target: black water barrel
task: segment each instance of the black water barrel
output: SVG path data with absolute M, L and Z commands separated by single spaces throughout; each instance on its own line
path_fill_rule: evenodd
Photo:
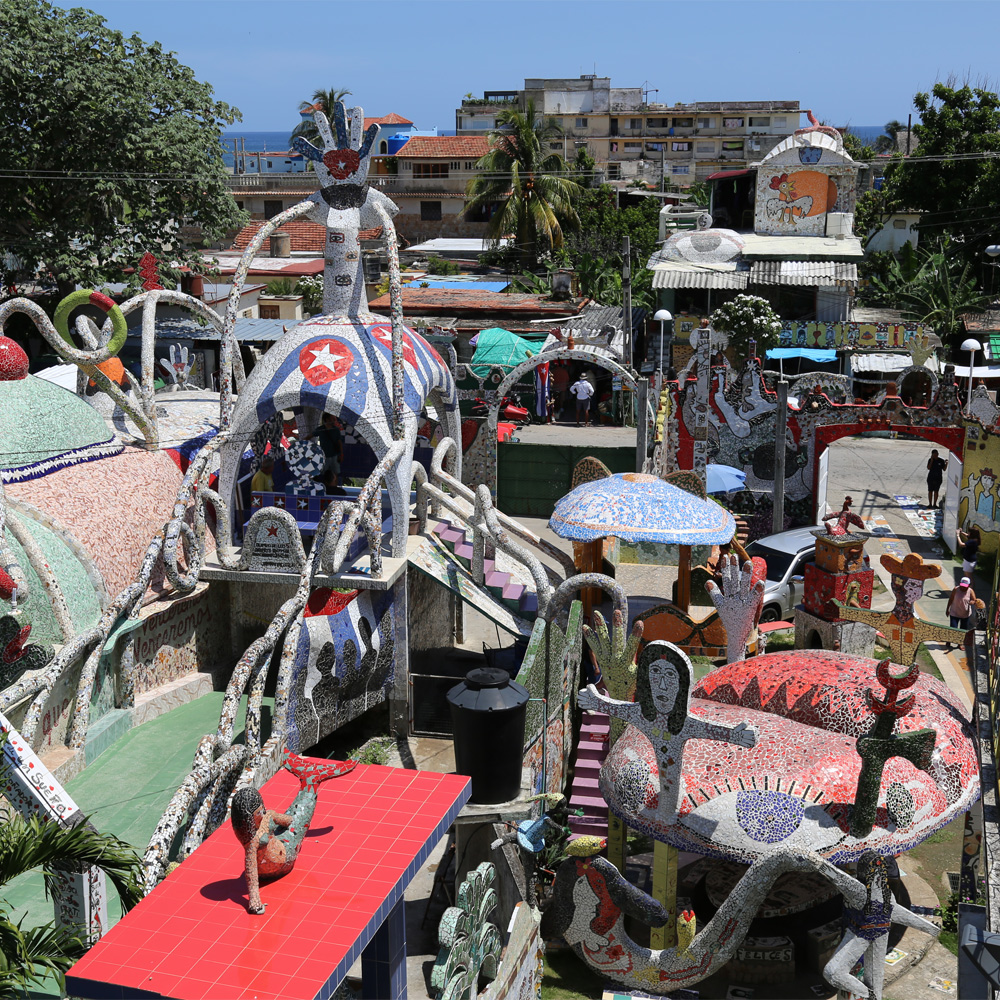
M 523 686 L 511 680 L 507 671 L 497 667 L 484 667 L 469 671 L 464 681 L 452 688 L 446 695 L 451 712 L 457 773 L 471 776 L 471 801 L 480 804 L 494 804 L 516 799 L 520 792 L 526 715 L 529 693 Z

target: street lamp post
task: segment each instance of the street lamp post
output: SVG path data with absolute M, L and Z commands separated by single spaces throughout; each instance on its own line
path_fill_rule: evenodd
M 671 312 L 665 308 L 657 311 L 654 315 L 654 320 L 658 320 L 660 324 L 660 330 L 659 349 L 657 367 L 658 372 L 663 372 L 662 362 L 664 331 L 664 326 L 665 322 L 673 322 L 673 316 Z
M 967 338 L 961 345 L 960 350 L 969 352 L 969 378 L 967 396 L 967 414 L 971 408 L 971 401 L 973 385 L 973 373 L 975 354 L 982 349 L 982 344 L 974 338 Z

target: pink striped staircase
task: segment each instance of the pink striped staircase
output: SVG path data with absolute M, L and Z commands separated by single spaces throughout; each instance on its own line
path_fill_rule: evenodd
M 486 589 L 513 612 L 528 620 L 536 619 L 538 607 L 537 594 L 513 579 L 510 574 L 496 569 L 495 560 L 485 558 L 484 563 Z M 432 532 L 462 566 L 471 571 L 473 553 L 473 545 L 463 528 L 443 520 L 433 527 Z
M 599 790 L 598 781 L 601 766 L 608 753 L 610 726 L 609 717 L 605 714 L 584 714 L 577 748 L 574 774 L 569 796 L 569 825 L 572 832 L 571 839 L 585 835 L 608 836 L 608 807 Z

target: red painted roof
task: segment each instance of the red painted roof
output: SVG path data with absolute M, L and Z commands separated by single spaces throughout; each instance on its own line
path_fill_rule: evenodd
M 365 117 L 364 125 L 366 130 L 372 124 L 377 124 L 381 126 L 394 125 L 410 125 L 414 124 L 412 121 L 396 113 L 392 113 L 383 117 Z
M 292 873 L 260 887 L 266 913 L 256 916 L 248 914 L 242 849 L 228 820 L 115 926 L 70 970 L 69 980 L 71 995 L 86 998 L 120 995 L 199 1000 L 330 996 L 385 918 L 468 799 L 471 786 L 466 776 L 361 764 L 353 771 L 319 786 L 316 811 Z M 269 809 L 285 810 L 299 789 L 299 781 L 283 770 L 260 789 Z
M 292 252 L 303 253 L 324 254 L 327 228 L 309 220 L 296 219 L 284 224 L 276 232 L 289 234 Z M 236 237 L 231 247 L 232 251 L 243 251 L 248 247 L 252 239 L 266 223 L 265 219 L 248 222 Z M 361 231 L 358 238 L 363 241 L 379 239 L 382 234 L 382 226 L 374 229 Z M 260 249 L 266 253 L 268 248 L 265 244 Z
M 489 144 L 486 138 L 481 136 L 412 136 L 396 154 L 397 157 L 442 158 L 462 157 L 479 159 L 489 151 Z

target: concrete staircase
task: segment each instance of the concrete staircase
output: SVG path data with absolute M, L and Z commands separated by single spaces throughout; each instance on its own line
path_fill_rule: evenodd
M 574 774 L 569 796 L 569 824 L 571 831 L 571 839 L 582 835 L 607 836 L 608 828 L 608 807 L 600 792 L 598 782 L 600 769 L 608 753 L 610 730 L 610 720 L 606 714 L 584 714 L 577 748 Z
M 484 562 L 485 586 L 489 593 L 513 612 L 528 620 L 533 620 L 537 617 L 538 607 L 537 594 L 521 583 L 516 581 L 510 574 L 497 569 L 495 560 L 487 558 Z M 473 545 L 464 528 L 442 520 L 432 527 L 432 532 L 461 565 L 471 572 L 473 553 Z

